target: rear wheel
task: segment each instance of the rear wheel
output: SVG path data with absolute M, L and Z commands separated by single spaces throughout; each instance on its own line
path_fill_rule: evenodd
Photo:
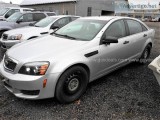
M 151 49 L 151 45 L 147 45 L 144 50 L 141 57 L 140 56 L 139 63 L 142 64 L 146 64 L 148 60 L 149 56 L 150 58 Z
M 85 92 L 88 82 L 88 74 L 87 72 L 83 67 L 79 66 L 76 66 L 72 67 L 67 70 L 63 73 L 58 81 L 56 88 L 56 92 L 55 95 L 57 99 L 60 103 L 69 103 L 74 101 L 81 97 L 81 95 Z

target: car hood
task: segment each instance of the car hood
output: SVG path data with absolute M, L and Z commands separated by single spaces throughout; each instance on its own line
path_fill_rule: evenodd
M 14 46 L 10 49 L 8 50 L 6 54 L 10 57 L 21 62 L 25 62 L 36 61 L 50 61 L 50 59 L 52 60 L 56 58 L 57 59 L 62 56 L 64 56 L 72 52 L 76 51 L 76 49 L 81 48 L 82 48 L 82 45 L 88 43 L 87 41 L 80 41 L 72 40 L 64 38 L 62 38 L 50 35 L 47 35 L 40 37 L 36 39 L 18 44 Z
M 14 22 L 1 21 L 0 22 L 0 28 L 13 27 L 14 27 Z
M 26 34 L 26 33 L 31 35 L 32 34 L 44 32 L 45 29 L 43 28 L 36 27 L 26 26 L 28 27 L 24 27 L 15 29 L 5 32 L 5 33 L 9 35 L 22 34 L 22 35 L 25 34 Z

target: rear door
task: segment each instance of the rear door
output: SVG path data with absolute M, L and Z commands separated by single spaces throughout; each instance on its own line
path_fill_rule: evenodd
M 129 20 L 125 20 L 126 22 L 127 27 L 128 25 L 129 34 L 128 38 L 130 43 L 130 53 L 132 58 L 137 57 L 141 54 L 142 48 L 144 45 L 148 37 L 146 30 L 147 32 L 147 30 L 144 25 L 143 27 L 142 24 L 139 22 L 135 20 L 127 19 Z

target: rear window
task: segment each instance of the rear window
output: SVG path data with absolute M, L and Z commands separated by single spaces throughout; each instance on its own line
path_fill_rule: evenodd
M 33 19 L 34 21 L 38 21 L 46 17 L 45 14 L 41 13 L 34 13 L 33 15 Z

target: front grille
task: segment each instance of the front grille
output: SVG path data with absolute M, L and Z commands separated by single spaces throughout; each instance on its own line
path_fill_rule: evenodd
M 12 60 L 10 58 L 6 57 L 5 57 L 4 61 L 4 65 L 6 69 L 13 72 L 17 64 Z
M 3 34 L 2 38 L 3 40 L 7 40 L 8 39 L 8 35 L 7 34 Z

